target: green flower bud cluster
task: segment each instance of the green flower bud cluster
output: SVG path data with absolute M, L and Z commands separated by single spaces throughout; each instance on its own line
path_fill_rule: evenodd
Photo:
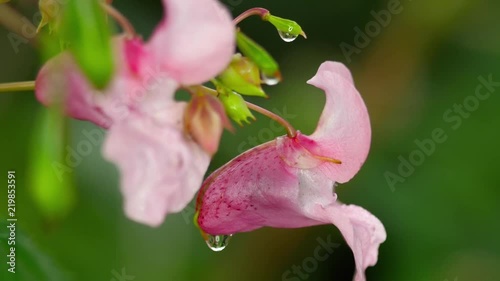
M 246 35 L 238 28 L 236 34 L 236 43 L 240 53 L 235 54 L 230 64 L 217 78 L 212 81 L 216 87 L 219 97 L 223 104 L 229 117 L 241 126 L 244 122 L 249 123 L 249 119 L 256 119 L 250 112 L 242 95 L 255 96 L 268 98 L 268 96 L 262 88 L 261 84 L 271 85 L 275 85 L 281 81 L 281 74 L 278 63 L 264 48 Z M 270 23 L 275 26 L 281 38 L 286 42 L 290 42 L 296 39 L 301 34 L 305 39 L 306 36 L 300 25 L 294 21 L 274 16 L 270 14 L 267 10 L 260 8 L 255 8 L 249 10 L 237 19 L 237 21 L 251 15 L 260 15 L 261 19 Z

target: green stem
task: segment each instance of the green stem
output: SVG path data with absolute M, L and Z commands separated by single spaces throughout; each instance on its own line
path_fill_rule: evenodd
M 25 81 L 23 82 L 1 83 L 0 86 L 0 92 L 10 92 L 29 91 L 33 91 L 35 88 L 35 81 Z
M 36 40 L 36 36 L 32 33 L 37 29 L 31 22 L 27 21 L 23 21 L 23 15 L 21 14 L 9 5 L 1 4 L 0 7 L 0 26 L 5 26 L 6 29 L 11 31 L 15 33 L 19 36 L 22 36 L 22 41 L 27 43 L 34 44 Z M 29 31 L 29 33 L 25 32 Z

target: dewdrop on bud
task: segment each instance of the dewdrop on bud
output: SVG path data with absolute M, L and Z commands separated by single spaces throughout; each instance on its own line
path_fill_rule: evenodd
M 302 36 L 307 39 L 306 35 L 299 24 L 294 21 L 274 16 L 270 14 L 268 14 L 263 17 L 263 20 L 268 21 L 275 26 L 281 38 L 286 42 L 291 42 L 295 40 L 300 34 Z

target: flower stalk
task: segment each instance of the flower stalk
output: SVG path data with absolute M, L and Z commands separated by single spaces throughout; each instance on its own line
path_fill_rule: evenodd
M 269 10 L 262 8 L 258 7 L 247 10 L 238 16 L 238 17 L 233 20 L 233 22 L 236 26 L 238 24 L 245 19 L 251 16 L 257 15 L 263 18 L 267 15 L 270 14 Z
M 108 1 L 107 3 L 103 3 L 102 6 L 106 13 L 112 17 L 120 26 L 127 35 L 128 37 L 132 38 L 137 37 L 137 33 L 136 33 L 135 29 L 128 19 L 120 12 L 117 10 L 111 5 L 109 4 L 113 1 Z
M 297 133 L 296 129 L 287 121 L 283 118 L 269 111 L 268 110 L 256 105 L 246 101 L 246 105 L 251 109 L 274 120 L 277 122 L 286 129 L 288 137 L 292 138 L 296 137 Z
M 14 92 L 27 91 L 31 91 L 35 89 L 35 81 L 24 81 L 22 82 L 1 83 L 0 86 L 0 92 Z

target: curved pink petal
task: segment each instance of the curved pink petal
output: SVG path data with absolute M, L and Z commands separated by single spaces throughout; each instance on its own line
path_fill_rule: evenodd
M 252 149 L 236 158 L 212 174 L 204 183 L 197 200 L 198 220 L 198 225 L 204 232 L 214 235 L 225 235 L 249 231 L 263 227 L 296 228 L 331 223 L 338 227 L 354 254 L 357 271 L 355 280 L 364 280 L 364 269 L 376 263 L 379 245 L 386 239 L 385 229 L 378 219 L 360 207 L 352 205 L 342 205 L 336 201 L 337 197 L 333 190 L 334 183 L 319 168 L 296 168 L 289 165 L 277 147 L 279 141 L 272 141 Z M 297 159 L 301 159 L 301 153 L 297 153 Z M 295 141 L 288 138 L 284 141 Z
M 111 120 L 94 101 L 92 96 L 94 91 L 72 58 L 68 53 L 64 53 L 47 62 L 40 71 L 36 79 L 36 84 L 35 93 L 38 100 L 46 106 L 61 104 L 64 108 L 66 113 L 70 116 L 77 119 L 90 121 L 102 127 L 106 128 L 111 125 Z
M 320 67 L 317 74 L 307 82 L 325 91 L 326 97 L 326 103 L 318 124 L 317 128 L 310 138 L 318 144 L 318 150 L 328 157 L 337 159 L 342 161 L 342 165 L 330 164 L 323 165 L 322 170 L 332 179 L 341 183 L 349 181 L 359 170 L 366 159 L 369 150 L 371 137 L 371 128 L 368 113 L 365 105 L 359 93 L 356 89 L 353 83 L 352 77 L 349 71 L 343 64 L 335 62 L 325 62 Z
M 373 266 L 377 263 L 379 245 L 386 240 L 386 232 L 381 222 L 373 215 L 366 210 L 358 206 L 352 205 L 343 205 L 335 202 L 326 206 L 316 205 L 310 212 L 310 217 L 326 223 L 331 223 L 337 226 L 347 243 L 353 251 L 356 265 L 356 273 L 354 279 L 356 281 L 362 281 L 366 280 L 365 273 L 366 267 Z
M 65 52 L 48 61 L 42 68 L 37 76 L 35 93 L 38 100 L 43 104 L 47 106 L 59 104 L 64 107 L 67 114 L 73 118 L 90 121 L 102 127 L 107 128 L 116 120 L 124 119 L 129 113 L 135 102 L 141 99 L 141 95 L 149 90 L 144 88 L 149 85 L 148 74 L 152 73 L 142 61 L 146 59 L 140 40 L 135 39 L 129 40 L 121 36 L 114 39 L 116 71 L 113 79 L 105 90 L 101 91 L 94 89 L 77 65 L 70 53 Z M 142 73 L 137 72 L 142 69 Z
M 180 83 L 186 85 L 198 84 L 209 80 L 220 72 L 229 64 L 235 48 L 235 27 L 228 11 L 217 0 L 163 0 L 165 17 L 159 25 L 148 43 L 152 55 L 173 78 Z
M 157 226 L 161 224 L 168 213 L 180 212 L 191 200 L 200 186 L 211 158 L 198 146 L 192 141 L 187 139 L 175 123 L 171 124 L 166 124 L 156 119 L 145 116 L 139 116 L 134 113 L 127 119 L 113 125 L 110 129 L 104 144 L 103 151 L 104 156 L 119 167 L 121 178 L 121 188 L 124 199 L 125 211 L 128 217 L 138 222 L 153 226 Z M 172 119 L 184 109 L 184 105 L 179 103 L 176 107 L 169 110 Z

